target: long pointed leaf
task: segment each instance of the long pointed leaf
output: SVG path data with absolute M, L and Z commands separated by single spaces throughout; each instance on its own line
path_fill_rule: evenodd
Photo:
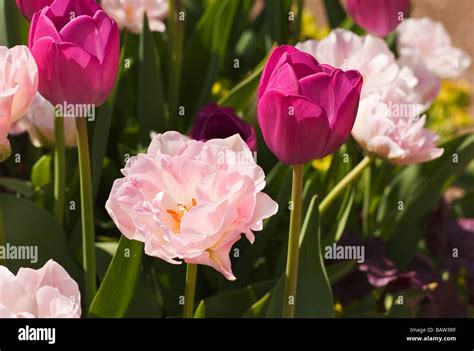
M 309 207 L 301 230 L 300 247 L 300 256 L 298 274 L 297 292 L 295 302 L 295 317 L 334 317 L 332 290 L 329 281 L 324 264 L 321 245 L 319 222 L 319 206 L 316 195 L 312 199 Z M 267 317 L 281 317 L 284 291 L 284 274 L 278 282 L 273 292 L 269 308 L 267 313 Z
M 104 278 L 90 306 L 89 313 L 92 316 L 104 318 L 119 318 L 124 316 L 131 301 L 139 271 L 143 250 L 143 243 L 128 239 L 122 236 L 115 254 Z

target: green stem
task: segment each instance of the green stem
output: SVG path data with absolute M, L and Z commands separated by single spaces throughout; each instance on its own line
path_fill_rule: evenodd
M 194 307 L 195 291 L 196 284 L 197 268 L 197 264 L 187 264 L 185 288 L 183 315 L 183 318 L 193 318 Z
M 304 0 L 297 0 L 297 12 L 295 20 L 294 33 L 294 37 L 295 43 L 299 42 L 301 37 L 302 20 L 304 7 Z
M 3 207 L 0 207 L 0 246 L 5 247 L 6 242 L 4 230 L 4 224 L 3 211 Z M 0 265 L 6 265 L 6 259 L 0 259 Z
M 169 97 L 168 101 L 169 105 L 169 119 L 178 118 L 178 130 L 181 130 L 184 124 L 182 120 L 183 117 L 178 115 L 178 109 L 180 86 L 182 65 L 183 53 L 184 29 L 184 21 L 180 20 L 179 16 L 183 9 L 182 0 L 169 0 L 168 32 L 170 37 L 169 43 L 170 45 L 170 52 L 168 69 L 169 73 L 168 82 L 168 91 Z
M 370 210 L 371 188 L 371 167 L 366 168 L 363 176 L 364 186 L 363 204 L 362 215 L 362 227 L 364 236 L 368 236 L 370 229 L 369 214 Z
M 293 206 L 290 217 L 290 223 L 286 269 L 285 289 L 283 307 L 283 318 L 293 318 L 295 309 L 298 270 L 299 252 L 299 241 L 301 229 L 302 207 L 303 176 L 304 174 L 304 165 L 294 165 L 293 170 L 292 197 L 291 200 Z
M 90 159 L 86 119 L 81 117 L 76 117 L 76 122 L 78 145 L 80 180 L 81 204 L 81 219 L 82 229 L 83 251 L 83 265 L 85 276 L 85 297 L 86 305 L 89 306 L 97 290 L 96 282 L 95 261 L 95 251 L 94 244 L 95 240 L 94 227 L 93 195 L 92 191 L 91 172 Z
M 65 205 L 65 175 L 66 171 L 65 160 L 65 152 L 64 129 L 64 120 L 63 116 L 55 116 L 55 138 L 54 161 L 54 197 L 55 201 L 54 208 L 54 214 L 57 221 L 62 225 L 63 221 Z
M 342 193 L 344 189 L 360 176 L 365 168 L 369 166 L 372 162 L 373 158 L 366 156 L 363 160 L 342 179 L 329 193 L 321 202 L 319 208 L 320 214 L 321 216 L 327 211 L 330 206 L 338 197 Z

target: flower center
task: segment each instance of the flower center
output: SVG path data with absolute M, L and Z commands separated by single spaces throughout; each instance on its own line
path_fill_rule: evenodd
M 181 232 L 180 231 L 181 220 L 185 213 L 187 212 L 193 207 L 197 205 L 197 201 L 193 198 L 191 202 L 191 205 L 187 205 L 183 202 L 179 202 L 177 205 L 177 211 L 171 209 L 167 209 L 166 212 L 170 215 L 174 222 L 176 235 L 177 234 Z

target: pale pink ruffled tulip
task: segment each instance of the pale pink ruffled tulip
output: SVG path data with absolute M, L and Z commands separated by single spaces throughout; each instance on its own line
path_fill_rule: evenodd
M 420 61 L 425 65 L 427 69 L 433 72 L 440 78 L 457 78 L 471 65 L 471 59 L 467 53 L 460 49 L 452 46 L 451 38 L 444 27 L 442 23 L 434 21 L 428 18 L 420 19 L 407 19 L 400 24 L 397 29 L 397 45 L 400 56 L 412 62 Z
M 53 105 L 38 93 L 37 93 L 29 111 L 25 115 L 22 119 L 13 124 L 10 130 L 10 134 L 17 135 L 27 131 L 32 143 L 35 147 L 50 147 L 55 145 L 55 110 Z M 64 118 L 64 139 L 66 147 L 77 147 L 77 141 L 75 119 L 72 117 L 58 117 L 60 118 Z
M 414 73 L 400 65 L 384 40 L 371 35 L 359 36 L 349 30 L 337 29 L 331 32 L 328 36 L 319 42 L 314 40 L 310 40 L 297 44 L 297 48 L 314 56 L 319 62 L 327 64 L 343 69 L 350 69 L 359 71 L 363 75 L 364 83 L 362 89 L 362 97 L 375 93 L 386 95 L 390 93 L 393 84 L 400 85 L 406 85 L 410 87 L 410 91 L 404 91 L 412 95 L 411 100 L 416 100 L 420 97 L 415 96 L 418 92 L 416 88 L 417 82 Z
M 10 49 L 2 46 L 0 49 L 0 162 L 8 157 L 11 151 L 9 142 L 7 138 L 8 132 L 12 123 L 20 119 L 30 107 L 36 93 L 38 86 L 38 69 L 34 59 L 29 50 L 26 46 L 17 46 Z
M 164 32 L 166 28 L 164 22 L 164 20 L 168 13 L 168 0 L 102 0 L 101 4 L 104 10 L 116 20 L 120 28 L 126 28 L 130 31 L 137 34 L 141 32 L 143 28 L 143 24 L 144 16 L 147 15 L 148 24 L 151 31 L 156 32 Z
M 443 149 L 437 148 L 438 135 L 424 128 L 426 116 L 419 117 L 418 111 L 412 109 L 416 105 L 395 103 L 384 101 L 379 94 L 373 94 L 361 100 L 358 115 L 352 133 L 357 142 L 369 153 L 377 156 L 391 163 L 399 165 L 419 163 L 429 161 L 440 157 L 443 153 Z
M 54 261 L 50 259 L 43 267 L 37 270 L 26 268 L 21 268 L 18 272 L 16 276 L 12 273 L 4 266 L 0 266 L 0 318 L 80 318 L 81 314 L 80 293 L 78 285 L 69 275 L 64 268 Z
M 261 190 L 265 187 L 264 171 L 254 162 L 250 149 L 238 134 L 225 139 L 212 139 L 206 142 L 192 140 L 176 132 L 155 135 L 146 154 L 141 154 L 130 159 L 122 171 L 125 177 L 115 181 L 105 208 L 120 230 L 127 238 L 145 242 L 145 254 L 161 258 L 172 264 L 180 264 L 182 259 L 188 263 L 209 265 L 221 273 L 229 280 L 234 280 L 229 253 L 235 242 L 239 240 L 243 232 L 251 243 L 254 239 L 253 231 L 262 230 L 263 220 L 277 212 L 278 205 Z
M 425 117 L 419 117 L 428 107 L 439 91 L 439 78 L 430 73 L 419 63 L 396 59 L 384 41 L 371 35 L 359 36 L 346 30 L 336 29 L 326 38 L 319 42 L 312 40 L 297 45 L 301 50 L 311 53 L 321 62 L 345 69 L 356 69 L 364 76 L 364 81 L 358 113 L 352 132 L 353 137 L 367 152 L 395 164 L 407 164 L 428 161 L 436 158 L 442 155 L 443 150 L 436 147 L 437 135 L 424 128 Z

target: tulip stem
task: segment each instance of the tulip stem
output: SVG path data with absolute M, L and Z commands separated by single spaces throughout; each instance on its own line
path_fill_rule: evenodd
M 88 307 L 97 290 L 96 282 L 95 261 L 95 249 L 94 245 L 95 239 L 94 224 L 93 198 L 91 176 L 91 170 L 86 118 L 76 117 L 76 122 L 78 146 L 80 181 L 81 205 L 81 219 L 82 229 L 83 251 L 83 265 L 85 277 L 85 299 Z
M 195 291 L 196 283 L 197 269 L 197 265 L 188 263 L 187 266 L 185 286 L 184 304 L 183 313 L 183 318 L 193 318 L 194 307 Z
M 55 138 L 54 161 L 54 197 L 55 201 L 54 210 L 54 215 L 57 221 L 62 225 L 63 221 L 65 204 L 64 205 L 65 197 L 65 175 L 66 171 L 65 160 L 65 152 L 64 129 L 64 120 L 63 116 L 55 116 Z
M 327 211 L 330 206 L 338 197 L 343 191 L 349 185 L 361 175 L 364 170 L 373 162 L 373 158 L 369 156 L 365 156 L 363 160 L 342 179 L 329 193 L 322 201 L 319 206 L 320 215 L 322 215 Z
M 298 267 L 299 257 L 299 244 L 301 227 L 302 209 L 302 197 L 303 185 L 304 165 L 295 165 L 293 168 L 292 195 L 291 199 L 292 207 L 290 218 L 290 223 L 288 245 L 286 269 L 285 289 L 283 307 L 283 318 L 293 318 L 295 309 L 297 284 Z
M 370 231 L 370 210 L 371 188 L 371 167 L 367 167 L 364 172 L 363 177 L 364 184 L 363 185 L 364 189 L 363 190 L 363 198 L 362 219 L 362 232 L 364 236 L 368 236 Z

